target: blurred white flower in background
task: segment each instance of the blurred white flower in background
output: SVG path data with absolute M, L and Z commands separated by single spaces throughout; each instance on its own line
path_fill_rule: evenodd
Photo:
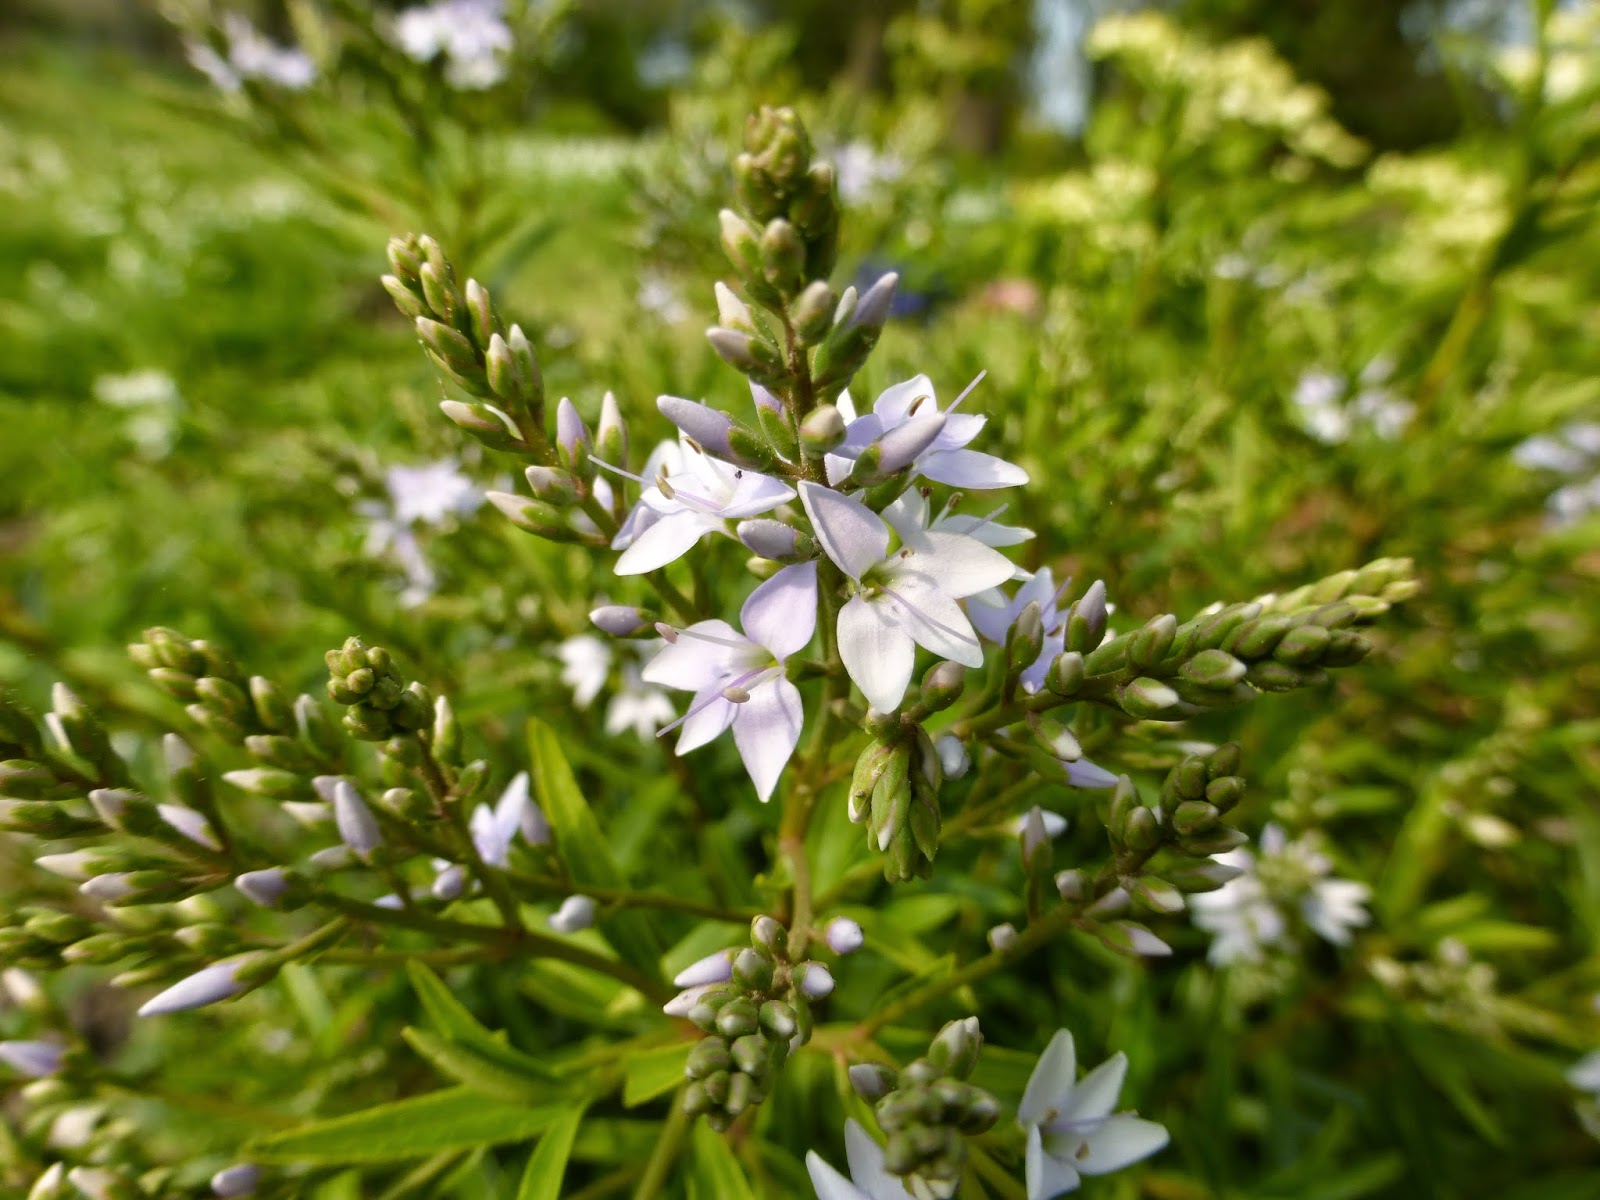
M 121 374 L 100 375 L 93 383 L 93 395 L 98 402 L 125 413 L 125 432 L 144 455 L 151 458 L 160 458 L 170 450 L 176 437 L 180 398 L 176 382 L 160 369 L 144 369 Z
M 451 87 L 465 91 L 488 90 L 504 80 L 509 72 L 509 55 L 514 43 L 513 32 L 504 19 L 502 0 L 439 0 L 432 4 L 409 8 L 400 13 L 395 22 L 395 40 L 405 54 L 417 62 L 431 62 L 443 54 L 445 79 Z

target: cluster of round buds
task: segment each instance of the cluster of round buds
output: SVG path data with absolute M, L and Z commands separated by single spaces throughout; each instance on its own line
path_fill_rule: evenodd
M 432 725 L 434 705 L 421 684 L 406 685 L 393 663 L 389 652 L 381 647 L 367 647 L 358 636 L 347 639 L 342 648 L 328 651 L 325 657 L 330 673 L 327 691 L 333 701 L 349 707 L 342 724 L 353 737 L 369 741 L 384 741 L 398 734 L 413 733 Z
M 939 793 L 944 777 L 939 753 L 927 732 L 919 724 L 895 722 L 890 730 L 877 734 L 859 756 L 851 781 L 848 812 L 851 822 L 867 825 L 869 845 L 885 855 L 884 873 L 890 883 L 931 876 L 933 859 L 937 853 L 941 826 Z
M 984 1133 L 993 1127 L 1001 1111 L 996 1097 L 969 1082 L 979 1056 L 983 1041 L 976 1016 L 949 1022 L 934 1039 L 926 1056 L 916 1060 L 899 1072 L 877 1063 L 850 1067 L 849 1077 L 859 1096 L 874 1103 L 877 1121 L 888 1137 L 884 1155 L 884 1168 L 904 1179 L 907 1191 L 919 1200 L 944 1200 L 954 1194 L 968 1158 L 965 1137 Z
M 686 1018 L 707 1035 L 693 1049 L 688 1060 L 683 1105 L 689 1116 L 705 1115 L 707 1122 L 719 1131 L 765 1098 L 786 1058 L 809 1039 L 812 1027 L 810 1002 L 830 994 L 834 982 L 826 967 L 816 962 L 790 962 L 787 929 L 773 917 L 761 916 L 752 921 L 750 946 L 707 956 L 678 975 L 674 983 L 686 989 L 665 1007 L 668 1014 Z

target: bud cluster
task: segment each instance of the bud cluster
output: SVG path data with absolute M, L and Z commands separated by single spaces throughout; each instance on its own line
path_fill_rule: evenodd
M 683 1016 L 707 1035 L 694 1047 L 687 1064 L 683 1106 L 690 1116 L 704 1115 L 712 1127 L 721 1131 L 743 1112 L 758 1105 L 766 1097 L 788 1055 L 808 1041 L 813 1027 L 809 1004 L 832 992 L 832 976 L 821 963 L 791 961 L 786 927 L 768 915 L 753 919 L 749 947 L 711 955 L 679 975 L 675 982 L 686 988 L 666 1009 L 672 1015 Z
M 998 1120 L 1001 1105 L 990 1093 L 968 1082 L 977 1064 L 983 1041 L 976 1016 L 948 1022 L 930 1044 L 929 1053 L 898 1072 L 882 1064 L 861 1064 L 850 1068 L 850 1079 L 859 1096 L 874 1103 L 875 1118 L 889 1138 L 884 1152 L 884 1169 L 905 1179 L 906 1189 L 914 1196 L 943 1200 L 955 1194 L 967 1159 L 966 1137 L 987 1132 Z
M 433 719 L 434 701 L 421 683 L 405 684 L 388 651 L 382 647 L 369 647 L 358 637 L 351 636 L 340 649 L 327 651 L 325 657 L 330 674 L 327 690 L 333 701 L 348 707 L 342 723 L 351 736 L 367 741 L 385 741 L 398 735 L 412 734 L 429 726 Z
M 1064 616 L 1064 651 L 1052 662 L 1045 684 L 1057 697 L 1101 703 L 1139 719 L 1172 721 L 1247 702 L 1262 692 L 1283 692 L 1326 683 L 1328 669 L 1352 666 L 1370 654 L 1371 644 L 1353 628 L 1382 616 L 1392 604 L 1415 594 L 1417 586 L 1409 559 L 1380 559 L 1357 571 L 1343 572 L 1285 595 L 1217 608 L 1180 625 L 1172 614 L 1157 615 L 1135 631 L 1103 641 L 1106 619 L 1103 585 L 1097 582 Z
M 853 823 L 867 825 L 869 846 L 885 855 L 884 874 L 891 883 L 929 877 L 938 848 L 941 825 L 939 794 L 944 778 L 940 758 L 931 738 L 919 723 L 894 721 L 886 731 L 876 734 L 859 756 L 850 783 L 848 816 Z

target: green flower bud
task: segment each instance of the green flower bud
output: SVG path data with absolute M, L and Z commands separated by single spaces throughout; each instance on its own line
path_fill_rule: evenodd
M 1152 619 L 1130 636 L 1127 654 L 1129 662 L 1139 669 L 1149 669 L 1162 660 L 1173 643 L 1177 630 L 1177 618 L 1171 614 L 1163 614 Z
M 1201 651 L 1181 666 L 1180 677 L 1200 687 L 1210 690 L 1226 691 L 1245 676 L 1246 664 L 1221 649 L 1207 649 Z
M 1273 656 L 1277 661 L 1296 666 L 1310 666 L 1319 663 L 1332 641 L 1332 636 L 1328 630 L 1314 623 L 1295 627 L 1286 633 L 1272 652 Z
M 1054 658 L 1046 678 L 1046 686 L 1052 693 L 1065 697 L 1075 696 L 1082 686 L 1086 674 L 1083 655 L 1076 651 L 1067 651 Z

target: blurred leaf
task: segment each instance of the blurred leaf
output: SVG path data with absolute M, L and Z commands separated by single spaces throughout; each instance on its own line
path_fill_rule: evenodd
M 312 1124 L 256 1140 L 246 1148 L 251 1159 L 264 1163 L 330 1164 L 393 1161 L 525 1140 L 537 1136 L 571 1108 L 570 1104 L 535 1107 L 492 1100 L 472 1088 L 459 1087 L 415 1097 Z

